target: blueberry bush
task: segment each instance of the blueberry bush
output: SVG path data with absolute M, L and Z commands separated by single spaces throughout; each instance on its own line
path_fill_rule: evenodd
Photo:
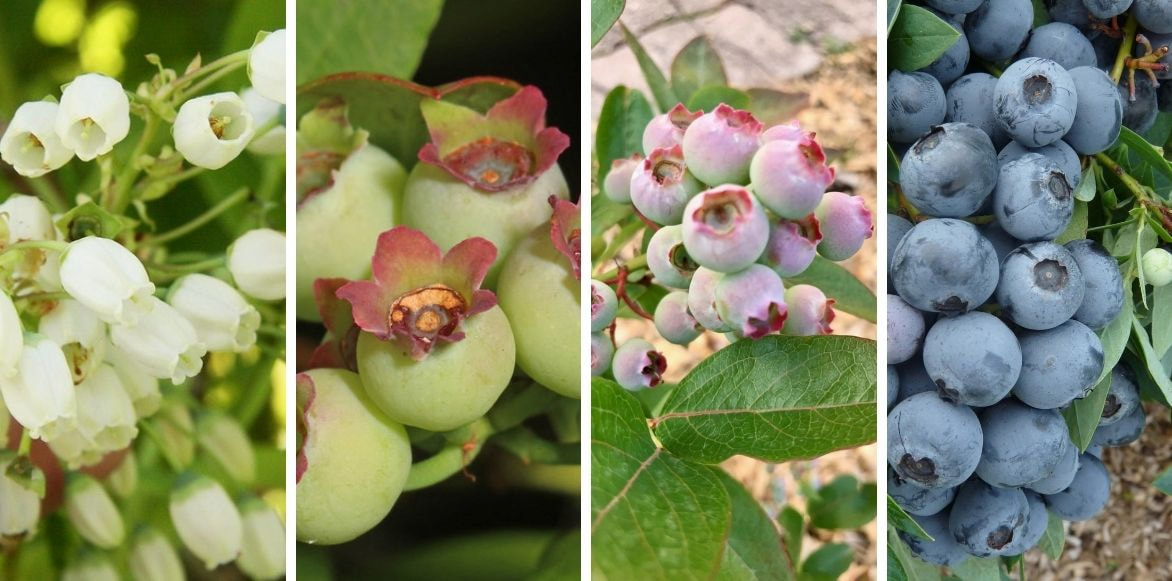
M 297 509 L 298 569 L 305 578 L 577 578 L 579 564 L 580 430 L 580 218 L 571 184 L 562 168 L 573 139 L 546 118 L 571 107 L 548 100 L 537 83 L 553 84 L 553 70 L 535 74 L 531 61 L 500 65 L 525 47 L 522 36 L 498 32 L 516 43 L 485 37 L 477 60 L 469 61 L 468 22 L 548 30 L 549 15 L 511 24 L 481 19 L 479 2 L 359 2 L 344 6 L 322 1 L 299 5 L 299 51 L 307 65 L 299 71 L 297 153 L 297 309 L 300 351 L 297 363 Z M 524 84 L 498 76 L 471 76 L 432 87 L 421 84 L 455 70 L 464 74 L 512 73 L 536 84 Z M 565 58 L 542 65 L 554 70 Z
M 84 3 L 46 1 L 6 4 L 0 41 L 0 218 L 0 578 L 13 579 L 203 578 L 221 576 L 273 579 L 285 575 L 284 359 L 285 355 L 284 119 L 286 42 L 279 2 L 192 2 L 171 9 L 125 2 L 86 7 Z M 197 32 L 189 22 L 206 15 Z
M 958 578 L 996 579 L 1026 565 L 1021 555 L 1033 548 L 1060 560 L 1067 522 L 1093 520 L 1111 499 L 1111 477 L 1100 458 L 1104 447 L 1126 446 L 1140 438 L 1148 412 L 1165 413 L 1172 394 L 1172 289 L 1165 274 L 1172 234 L 1172 165 L 1164 152 L 1172 143 L 1167 54 L 1172 28 L 1166 3 L 1065 0 L 904 1 L 888 1 L 889 93 L 888 442 L 889 578 L 939 579 L 944 565 Z M 1153 485 L 1168 493 L 1172 466 Z
M 620 85 L 607 94 L 595 130 L 592 210 L 591 353 L 592 569 L 603 577 L 660 579 L 737 578 L 802 579 L 836 578 L 852 563 L 851 547 L 831 542 L 801 558 L 804 530 L 855 530 L 875 518 L 875 486 L 845 475 L 820 488 L 805 484 L 806 514 L 788 506 L 767 508 L 718 464 L 737 454 L 773 463 L 812 458 L 873 442 L 875 435 L 875 343 L 862 338 L 830 335 L 835 308 L 874 322 L 875 295 L 836 262 L 853 256 L 872 233 L 871 213 L 859 197 L 833 191 L 836 173 L 813 134 L 790 121 L 793 98 L 773 90 L 729 88 L 721 60 L 707 37 L 696 37 L 673 59 L 668 76 L 654 64 L 636 37 L 620 23 L 620 31 L 638 60 L 654 99 Z M 616 345 L 618 319 L 645 320 L 663 341 L 685 346 L 713 333 L 725 334 L 732 343 L 703 360 L 675 385 L 664 382 L 672 362 L 649 341 L 636 337 Z M 595 3 L 595 40 L 609 29 L 622 10 L 600 10 Z

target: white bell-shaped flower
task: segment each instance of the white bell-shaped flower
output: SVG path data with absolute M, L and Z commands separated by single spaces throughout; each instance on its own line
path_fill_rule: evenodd
M 122 386 L 130 398 L 137 416 L 140 419 L 152 416 L 159 410 L 162 401 L 162 397 L 159 387 L 159 379 L 153 376 L 140 365 L 116 347 L 111 346 L 107 352 L 107 362 L 112 365 L 122 382 Z
M 243 100 L 233 92 L 224 92 L 194 98 L 184 103 L 179 109 L 172 130 L 176 150 L 191 164 L 208 169 L 219 169 L 235 159 L 251 141 L 256 129 L 253 118 Z
M 62 258 L 60 277 L 63 288 L 73 298 L 91 310 L 104 322 L 132 325 L 149 312 L 153 304 L 159 301 L 152 301 L 155 288 L 140 260 L 128 250 L 113 240 L 90 236 L 72 242 Z
M 74 156 L 73 151 L 64 145 L 54 129 L 59 107 L 57 103 L 45 101 L 25 102 L 16 110 L 6 131 L 0 139 L 0 158 L 11 165 L 19 175 L 30 177 L 38 177 L 63 166 Z
M 183 277 L 173 284 L 167 301 L 192 324 L 200 341 L 204 343 L 209 351 L 228 351 L 243 352 L 256 343 L 256 333 L 261 321 L 260 313 L 231 285 L 217 278 L 202 274 L 192 274 Z
M 85 540 L 98 547 L 106 549 L 113 549 L 122 543 L 125 537 L 125 529 L 122 515 L 105 489 L 93 478 L 83 473 L 78 472 L 69 474 L 65 494 L 65 505 L 66 513 L 72 525 Z
M 110 364 L 102 364 L 87 379 L 77 386 L 76 391 L 78 406 L 77 424 L 80 432 L 102 452 L 110 452 L 126 448 L 138 434 L 136 414 L 131 399 L 122 386 L 119 376 Z
M 189 473 L 182 476 L 171 493 L 169 509 L 172 523 L 185 546 L 204 563 L 208 570 L 236 559 L 241 550 L 243 533 L 242 519 L 237 509 L 221 485 L 217 482 L 206 477 Z
M 72 374 L 61 348 L 51 340 L 35 334 L 26 334 L 16 376 L 0 379 L 0 391 L 12 417 L 28 431 L 31 437 L 49 441 L 74 427 L 77 407 Z
M 248 75 L 254 87 L 265 97 L 282 104 L 286 104 L 286 33 L 285 29 L 279 29 L 263 37 L 251 49 L 248 62 Z
M 195 375 L 202 369 L 202 359 L 207 351 L 206 345 L 199 341 L 194 328 L 186 318 L 170 305 L 150 295 L 147 300 L 152 304 L 149 310 L 135 325 L 118 324 L 111 326 L 110 333 L 112 342 L 153 376 L 163 379 L 170 378 L 173 383 L 178 384 Z
M 286 296 L 285 279 L 285 263 L 286 241 L 285 234 L 271 229 L 256 229 L 248 232 L 238 238 L 230 247 L 228 251 L 227 265 L 235 283 L 239 289 L 248 295 L 261 300 L 280 300 Z
M 72 372 L 75 383 L 81 383 L 99 365 L 103 362 L 108 342 L 106 336 L 106 325 L 99 320 L 96 314 L 75 300 L 66 299 L 56 303 L 49 312 L 43 315 L 39 324 L 38 332 L 58 344 L 64 351 Z
M 73 426 L 54 437 L 48 444 L 54 455 L 70 470 L 78 470 L 99 463 L 106 454 L 84 435 L 75 423 Z
M 89 73 L 76 77 L 63 91 L 55 123 L 55 130 L 64 146 L 74 151 L 80 160 L 88 161 L 108 152 L 127 136 L 130 127 L 129 100 L 120 83 L 115 79 L 96 73 Z
M 79 559 L 69 564 L 62 573 L 60 581 L 120 581 L 120 576 L 106 555 L 91 551 L 85 554 Z
M 190 466 L 194 459 L 195 451 L 194 422 L 189 411 L 185 405 L 177 399 L 164 400 L 157 415 L 152 421 L 159 437 L 159 444 L 163 451 L 174 463 L 183 468 Z
M 220 412 L 208 412 L 199 419 L 196 430 L 198 443 L 238 484 L 250 484 L 255 480 L 256 461 L 250 438 L 241 425 L 233 418 Z
M 18 537 L 34 530 L 39 520 L 40 514 L 40 500 L 35 492 L 28 490 L 6 475 L 8 466 L 15 457 L 14 454 L 0 451 L 0 536 L 10 537 Z
M 0 380 L 14 376 L 18 372 L 19 364 L 23 348 L 23 330 L 21 320 L 12 300 L 4 291 L 0 289 Z
M 240 506 L 243 522 L 243 539 L 241 551 L 237 564 L 243 572 L 253 579 L 263 580 L 276 579 L 285 575 L 285 530 L 280 518 L 272 508 L 258 498 L 250 498 L 243 501 Z
M 8 233 L 7 243 L 13 243 L 29 240 L 52 240 L 56 238 L 56 229 L 53 223 L 53 217 L 47 207 L 38 197 L 20 194 L 13 194 L 0 204 L 0 216 L 4 219 Z
M 156 530 L 152 528 L 144 528 L 135 533 L 132 543 L 129 564 L 133 578 L 137 581 L 184 581 L 186 577 L 181 561 L 174 547 L 168 539 Z
M 254 88 L 243 89 L 241 96 L 249 112 L 258 131 L 275 121 L 275 125 L 263 133 L 255 135 L 247 147 L 248 151 L 260 155 L 283 155 L 285 151 L 285 142 L 286 134 L 284 105 L 262 95 Z
M 105 481 L 106 485 L 114 495 L 122 499 L 130 498 L 137 489 L 139 472 L 135 453 L 132 449 L 127 452 L 114 470 L 110 472 Z

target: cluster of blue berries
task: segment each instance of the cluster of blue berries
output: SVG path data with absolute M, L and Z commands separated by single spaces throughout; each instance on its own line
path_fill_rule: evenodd
M 853 256 L 873 233 L 873 217 L 860 198 L 840 192 L 825 192 L 836 177 L 813 133 L 804 131 L 795 123 L 766 128 L 751 113 L 721 104 L 710 112 L 690 111 L 681 105 L 652 119 L 643 131 L 643 153 L 615 161 L 603 182 L 603 194 L 616 203 L 629 203 L 654 232 L 646 246 L 646 263 L 654 282 L 672 290 L 656 306 L 653 319 L 659 335 L 671 343 L 686 345 L 708 330 L 729 334 L 733 339 L 756 338 L 779 332 L 796 335 L 829 334 L 833 301 L 814 285 L 785 285 L 782 279 L 802 274 L 818 255 L 837 262 Z M 665 358 L 646 340 L 633 339 L 615 349 L 613 339 L 604 332 L 613 325 L 621 298 L 611 286 L 615 281 L 593 281 L 591 296 L 592 340 L 591 369 L 596 377 L 609 369 L 620 386 L 633 390 L 657 386 L 666 367 Z
M 969 556 L 1019 556 L 1042 539 L 1051 512 L 1066 521 L 1088 520 L 1105 507 L 1111 482 L 1099 455 L 1102 446 L 1121 446 L 1139 439 L 1145 419 L 1133 373 L 1122 364 L 1109 371 L 1111 386 L 1090 448 L 1084 452 L 1072 441 L 1061 411 L 1090 393 L 1104 373 L 1104 351 L 1095 331 L 1108 325 L 1121 311 L 1125 296 L 1117 260 L 1093 240 L 1055 241 L 1070 225 L 1083 157 L 1113 146 L 1124 126 L 1143 132 L 1152 122 L 1138 118 L 1141 107 L 1157 113 L 1156 92 L 1141 88 L 1163 70 L 1164 48 L 1152 48 L 1148 32 L 1138 35 L 1143 52 L 1127 61 L 1130 77 L 1119 87 L 1107 73 L 1122 35 L 1112 18 L 1131 8 L 1141 25 L 1152 31 L 1172 33 L 1172 1 L 1047 0 L 1051 23 L 1032 29 L 1033 5 L 1030 0 L 925 0 L 961 33 L 952 49 L 922 71 L 889 75 L 888 140 L 901 151 L 900 190 L 916 222 L 888 214 L 888 478 L 890 495 L 935 539 L 931 542 L 900 533 L 913 552 L 929 563 L 954 566 Z M 1007 64 L 1000 78 L 970 70 L 970 55 L 994 65 Z M 979 215 L 993 218 L 980 227 L 966 219 Z

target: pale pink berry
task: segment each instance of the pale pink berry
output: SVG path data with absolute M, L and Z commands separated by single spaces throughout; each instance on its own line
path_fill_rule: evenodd
M 864 241 L 872 236 L 874 229 L 872 215 L 861 198 L 838 192 L 829 192 L 824 197 L 815 212 L 823 237 L 818 247 L 819 254 L 830 260 L 837 261 L 844 260 L 854 255 L 861 247 Z
M 788 312 L 783 284 L 779 276 L 766 266 L 755 264 L 739 272 L 725 276 L 716 286 L 716 308 L 722 319 L 733 328 L 735 333 L 748 338 L 758 338 L 780 331 L 786 321 Z
M 715 307 L 715 288 L 724 276 L 722 273 L 704 267 L 700 267 L 694 272 L 688 288 L 688 309 L 697 322 L 707 329 L 718 332 L 726 332 L 732 330 L 721 318 Z
M 684 212 L 683 231 L 683 241 L 688 254 L 698 264 L 721 272 L 730 273 L 739 271 L 758 260 L 765 249 L 769 235 L 769 223 L 764 210 L 751 193 L 743 186 L 725 185 L 702 192 L 689 202 Z
M 684 134 L 689 125 L 704 113 L 700 111 L 690 112 L 683 104 L 678 104 L 666 113 L 655 116 L 645 127 L 642 140 L 643 150 L 646 155 L 659 148 L 669 148 L 682 144 Z
M 783 278 L 798 275 L 805 271 L 813 261 L 822 236 L 817 218 L 812 213 L 800 220 L 792 220 L 782 219 L 771 224 L 769 238 L 761 262 L 772 268 Z
M 637 153 L 628 158 L 617 159 L 612 162 L 612 166 L 604 178 L 603 191 L 604 195 L 612 201 L 620 203 L 631 203 L 630 191 L 632 174 L 642 165 L 643 156 Z
M 748 182 L 750 163 L 759 146 L 763 125 L 750 113 L 721 104 L 714 110 L 701 116 L 688 126 L 682 142 L 684 157 L 688 160 L 689 168 L 699 180 L 709 185 L 732 184 L 744 184 Z
M 812 133 L 804 133 L 796 139 L 779 138 L 765 143 L 757 152 L 750 165 L 750 177 L 753 191 L 765 206 L 782 217 L 793 219 L 799 219 L 814 211 L 827 187 L 834 181 L 835 170 L 827 166 L 825 154 Z
M 692 197 L 702 189 L 702 185 L 690 174 L 684 160 L 682 149 L 678 146 L 653 150 L 631 177 L 630 190 L 630 198 L 636 209 L 646 218 L 658 224 L 667 225 L 680 223 L 685 206 Z
M 783 329 L 783 334 L 801 336 L 824 335 L 831 334 L 832 330 L 830 325 L 834 318 L 834 312 L 832 308 L 835 301 L 827 298 L 819 288 L 809 285 L 794 285 L 785 291 L 785 299 L 789 310 L 789 314 Z

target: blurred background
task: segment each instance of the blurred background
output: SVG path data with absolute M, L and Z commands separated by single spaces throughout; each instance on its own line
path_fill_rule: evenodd
M 763 88 L 784 92 L 803 128 L 815 132 L 838 176 L 831 189 L 860 195 L 876 216 L 880 210 L 876 203 L 876 69 L 875 4 L 839 0 L 670 0 L 666 2 L 627 0 L 620 21 L 632 31 L 660 69 L 666 71 L 677 53 L 696 36 L 706 36 L 723 62 L 729 85 L 740 89 Z M 817 489 L 846 474 L 868 484 L 876 481 L 876 445 L 835 452 L 814 460 L 772 465 L 741 456 L 726 461 L 722 466 L 748 488 L 774 518 L 787 503 L 805 513 L 805 490 Z M 595 46 L 591 55 L 591 112 L 596 122 L 607 93 L 620 84 L 651 95 L 638 64 L 616 25 Z M 650 340 L 669 362 L 665 383 L 676 383 L 708 355 L 728 344 L 724 338 L 708 332 L 685 348 L 662 340 L 649 321 L 620 317 L 615 338 L 618 345 L 635 336 Z M 803 558 L 828 543 L 845 543 L 853 550 L 853 562 L 840 579 L 876 579 L 876 530 L 874 520 L 862 529 L 829 531 L 807 527 L 801 550 Z M 876 237 L 870 238 L 859 253 L 842 264 L 874 293 L 876 280 Z M 875 339 L 875 324 L 837 311 L 832 327 L 836 333 Z

